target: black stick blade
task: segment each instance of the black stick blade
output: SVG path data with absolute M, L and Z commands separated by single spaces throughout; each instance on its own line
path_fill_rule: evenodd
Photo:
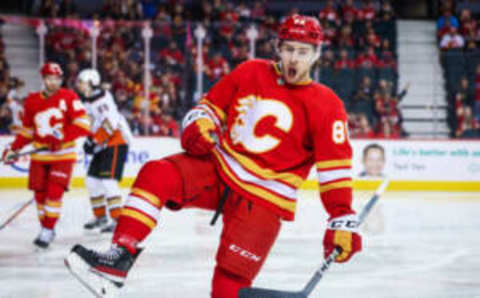
M 275 290 L 259 288 L 244 288 L 239 291 L 239 298 L 307 298 L 307 295 L 303 292 L 294 292 Z

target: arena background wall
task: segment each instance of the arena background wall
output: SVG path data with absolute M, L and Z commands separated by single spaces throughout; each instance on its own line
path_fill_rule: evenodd
M 388 189 L 395 191 L 480 191 L 480 141 L 450 140 L 383 140 L 366 139 L 362 140 L 351 140 L 354 151 L 353 165 L 354 185 L 355 190 L 372 190 L 379 185 L 381 177 L 368 178 L 358 176 L 363 171 L 362 154 L 364 148 L 370 144 L 375 143 L 383 147 L 385 151 L 385 159 L 384 176 L 390 178 L 391 182 Z M 156 159 L 181 151 L 180 143 L 178 139 L 162 137 L 136 137 L 129 153 L 123 180 L 121 184 L 124 188 L 130 186 L 142 165 L 149 160 Z M 27 180 L 29 157 L 24 157 L 15 164 L 8 166 L 0 163 L 0 188 L 13 188 L 26 187 Z M 79 158 L 76 165 L 72 182 L 72 187 L 83 187 L 86 170 L 90 161 L 90 156 L 85 156 L 80 146 L 78 146 Z M 308 189 L 317 189 L 317 184 L 313 168 L 309 178 L 301 188 Z M 4 148 L 8 143 L 12 141 L 12 137 L 0 137 L 0 148 Z

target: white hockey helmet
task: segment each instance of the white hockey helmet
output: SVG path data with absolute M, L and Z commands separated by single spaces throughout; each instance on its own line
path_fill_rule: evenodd
M 88 83 L 93 87 L 99 87 L 100 85 L 101 80 L 99 72 L 95 69 L 83 69 L 78 75 L 77 80 Z

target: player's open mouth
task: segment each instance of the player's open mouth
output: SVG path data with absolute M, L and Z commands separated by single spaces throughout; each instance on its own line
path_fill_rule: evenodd
M 293 67 L 288 67 L 287 72 L 287 74 L 288 76 L 294 78 L 297 72 L 297 70 Z

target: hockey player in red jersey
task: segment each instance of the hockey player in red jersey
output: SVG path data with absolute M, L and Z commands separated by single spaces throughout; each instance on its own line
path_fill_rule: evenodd
M 73 91 L 61 88 L 63 72 L 60 66 L 55 63 L 46 63 L 41 69 L 45 89 L 43 91 L 32 93 L 25 99 L 22 126 L 18 131 L 15 140 L 3 151 L 2 160 L 7 163 L 13 163 L 15 154 L 26 145 L 31 144 L 38 149 L 45 149 L 32 155 L 29 170 L 28 187 L 33 191 L 37 207 L 41 230 L 34 243 L 38 247 L 46 249 L 55 237 L 54 229 L 60 214 L 63 193 L 68 187 L 76 156 L 74 140 L 89 133 L 89 121 L 82 103 Z
M 345 110 L 341 100 L 328 88 L 311 80 L 309 71 L 320 54 L 322 31 L 318 21 L 311 17 L 292 15 L 280 25 L 277 48 L 280 60 L 276 62 L 267 60 L 251 60 L 242 64 L 220 80 L 197 105 L 184 117 L 181 143 L 186 152 L 146 163 L 139 173 L 122 212 L 109 250 L 105 252 L 90 250 L 80 245 L 74 246 L 65 263 L 75 276 L 88 284 L 91 276 L 100 276 L 109 281 L 106 286 L 91 283 L 89 288 L 99 295 L 122 286 L 129 270 L 141 251 L 138 245 L 143 241 L 156 225 L 162 208 L 177 210 L 192 207 L 214 210 L 220 209 L 223 213 L 223 229 L 217 253 L 211 292 L 212 298 L 235 298 L 241 288 L 250 287 L 266 259 L 278 235 L 282 221 L 293 221 L 295 213 L 298 189 L 307 176 L 312 166 L 316 167 L 322 203 L 329 216 L 323 240 L 325 256 L 338 246 L 342 251 L 335 261 L 344 262 L 361 249 L 361 239 L 357 229 L 355 212 L 352 208 L 351 148 L 348 137 Z M 226 201 L 221 201 L 226 193 Z

